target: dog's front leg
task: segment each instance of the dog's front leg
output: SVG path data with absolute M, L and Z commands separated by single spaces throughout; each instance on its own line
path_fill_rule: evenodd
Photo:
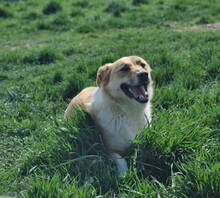
M 128 169 L 127 163 L 125 159 L 123 157 L 116 153 L 111 153 L 111 156 L 113 160 L 114 160 L 116 164 L 119 177 L 121 177 L 125 176 L 126 173 Z

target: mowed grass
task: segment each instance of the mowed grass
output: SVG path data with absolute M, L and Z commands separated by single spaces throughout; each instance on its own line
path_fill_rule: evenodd
M 18 1 L 0 0 L 0 7 L 0 110 L 0 195 L 9 195 L 21 197 L 126 197 L 185 197 L 220 197 L 220 74 L 220 30 L 198 28 L 193 30 L 185 31 L 190 26 L 220 21 L 220 3 L 216 0 L 211 1 L 151 0 L 109 1 L 88 0 L 66 1 Z M 90 117 L 83 110 L 76 110 L 76 117 L 69 122 L 64 122 L 63 115 L 69 100 L 86 86 L 94 86 L 98 67 L 126 55 L 137 55 L 146 59 L 152 67 L 155 91 L 153 102 L 153 117 L 152 126 L 144 130 L 134 141 L 126 158 L 129 163 L 129 171 L 125 178 L 117 178 L 115 165 L 109 157 L 100 137 Z

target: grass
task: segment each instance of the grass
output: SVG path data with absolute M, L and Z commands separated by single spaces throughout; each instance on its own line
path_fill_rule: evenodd
M 58 2 L 52 1 L 48 3 L 43 9 L 43 13 L 46 15 L 53 14 L 61 10 L 62 10 L 62 8 Z
M 204 29 L 199 28 L 192 31 L 183 31 L 186 27 L 220 21 L 220 3 L 216 1 L 147 0 L 115 1 L 82 0 L 72 1 L 6 1 L 2 0 L 0 11 L 1 35 L 0 66 L 0 194 L 22 197 L 160 197 L 174 197 L 178 198 L 193 197 L 220 197 L 220 149 L 219 141 L 220 127 L 220 72 L 219 68 L 220 48 L 220 30 Z M 133 54 L 144 57 L 152 66 L 155 91 L 153 103 L 153 119 L 151 128 L 147 128 L 135 139 L 126 158 L 129 163 L 129 171 L 125 178 L 117 178 L 115 165 L 110 159 L 91 118 L 82 110 L 77 110 L 75 119 L 67 123 L 63 119 L 64 111 L 71 97 L 77 94 L 83 87 L 95 85 L 96 72 L 99 66 L 125 56 Z

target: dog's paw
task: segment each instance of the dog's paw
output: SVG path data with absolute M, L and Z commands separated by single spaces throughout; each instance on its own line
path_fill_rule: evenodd
M 126 161 L 123 157 L 116 153 L 112 153 L 111 155 L 113 160 L 115 161 L 117 168 L 118 176 L 121 177 L 125 177 L 126 174 L 128 170 L 128 166 Z

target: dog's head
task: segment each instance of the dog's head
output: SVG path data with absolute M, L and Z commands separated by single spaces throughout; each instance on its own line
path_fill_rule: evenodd
M 130 56 L 128 57 L 124 57 L 112 63 L 105 64 L 104 66 L 100 67 L 97 73 L 97 79 L 96 81 L 98 86 L 108 93 L 111 97 L 117 100 L 123 101 L 128 100 L 134 100 L 140 103 L 147 103 L 152 97 L 153 92 L 151 74 L 151 69 L 147 62 L 144 59 L 137 56 Z

